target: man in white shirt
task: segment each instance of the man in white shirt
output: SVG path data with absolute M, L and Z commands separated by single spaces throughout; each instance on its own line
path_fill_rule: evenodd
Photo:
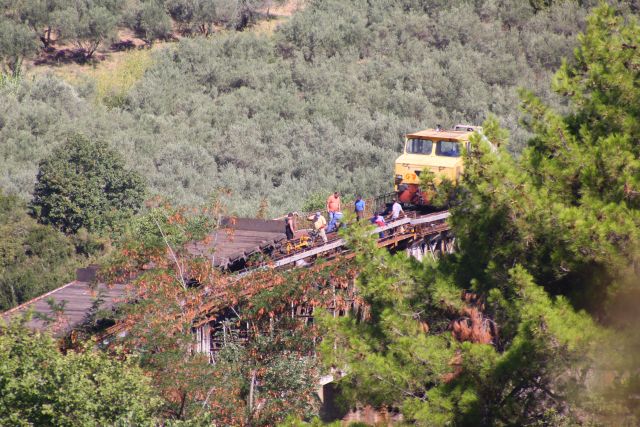
M 404 212 L 401 205 L 398 201 L 398 200 L 394 198 L 393 200 L 391 220 L 392 221 L 399 219 L 401 213 L 404 217 Z

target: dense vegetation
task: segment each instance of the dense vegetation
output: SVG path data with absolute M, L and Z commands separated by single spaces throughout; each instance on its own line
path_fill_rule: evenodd
M 305 419 L 318 413 L 319 401 L 315 393 L 319 376 L 318 363 L 314 350 L 320 331 L 301 322 L 290 314 L 291 304 L 303 299 L 318 300 L 329 298 L 318 290 L 331 281 L 322 265 L 309 270 L 301 269 L 282 275 L 274 275 L 272 271 L 242 277 L 224 274 L 212 267 L 206 258 L 190 257 L 183 243 L 202 238 L 215 224 L 221 212 L 211 207 L 200 209 L 175 209 L 163 203 L 132 221 L 128 231 L 123 234 L 103 271 L 107 279 L 117 283 L 132 274 L 138 274 L 130 288 L 137 303 L 123 307 L 121 322 L 127 329 L 127 335 L 115 343 L 138 355 L 141 367 L 147 371 L 163 400 L 158 416 L 167 420 L 182 420 L 205 425 L 275 425 L 291 414 Z M 215 316 L 221 319 L 213 338 L 218 342 L 219 350 L 216 354 L 193 352 L 193 327 L 203 320 L 203 307 L 224 308 L 230 305 Z M 353 269 L 340 268 L 341 281 L 348 282 L 353 279 Z M 169 245 L 176 258 L 166 256 Z M 147 265 L 146 272 L 139 275 L 141 265 Z
M 15 195 L 0 197 L 0 226 L 11 238 L 0 245 L 0 266 L 10 279 L 2 284 L 3 305 L 17 303 L 16 289 L 29 296 L 44 289 L 28 275 L 60 266 L 63 275 L 91 247 L 79 226 L 111 235 L 115 247 L 103 272 L 114 282 L 136 275 L 130 287 L 136 304 L 125 305 L 119 314 L 128 334 L 109 343 L 105 355 L 83 345 L 62 356 L 49 338 L 29 335 L 17 326 L 0 334 L 1 384 L 9 411 L 0 414 L 7 421 L 57 424 L 172 423 L 192 425 L 252 425 L 303 424 L 318 413 L 313 386 L 327 368 L 345 367 L 347 375 L 338 382 L 344 402 L 400 409 L 407 423 L 422 425 L 635 425 L 640 423 L 637 327 L 640 171 L 638 129 L 640 30 L 634 1 L 598 7 L 586 18 L 590 2 L 538 1 L 328 1 L 311 2 L 270 38 L 246 33 L 184 41 L 155 55 L 155 62 L 123 96 L 103 98 L 88 84 L 74 87 L 51 76 L 30 81 L 4 77 L 1 83 L 2 189 L 31 200 L 37 164 L 40 170 L 33 208 L 42 225 L 25 214 L 25 205 Z M 422 262 L 377 248 L 365 224 L 351 226 L 345 233 L 357 255 L 355 260 L 281 272 L 266 270 L 245 276 L 227 276 L 213 268 L 208 260 L 189 257 L 183 243 L 201 238 L 216 225 L 224 203 L 240 212 L 253 213 L 265 197 L 274 214 L 316 198 L 319 190 L 335 189 L 373 193 L 389 189 L 390 164 L 404 132 L 426 123 L 484 120 L 486 135 L 499 149 L 494 151 L 477 135 L 465 157 L 464 183 L 439 195 L 450 204 L 458 251 L 439 260 Z M 192 327 L 200 321 L 203 305 L 212 309 L 221 300 L 226 308 L 215 365 L 193 350 Z M 142 182 L 127 170 L 134 169 L 147 179 L 152 191 L 169 195 L 189 209 L 150 201 L 145 211 L 131 218 L 112 217 L 123 205 L 132 214 L 140 205 Z M 296 304 L 316 308 L 312 326 L 297 320 L 290 310 Z M 55 205 L 70 204 L 53 215 L 37 208 L 53 188 Z M 360 308 L 341 318 L 321 315 L 323 307 L 347 313 L 350 300 Z M 104 191 L 113 177 L 119 190 L 113 199 Z M 156 16 L 160 3 L 145 3 L 146 13 Z M 117 154 L 94 141 L 102 141 L 124 154 L 125 166 Z M 36 390 L 33 381 L 65 391 Z M 208 198 L 205 209 L 192 208 Z M 137 357 L 120 363 L 124 353 Z M 92 157 L 104 160 L 88 168 Z
M 4 86 L 0 92 L 1 184 L 4 190 L 30 199 L 37 163 L 64 140 L 63 135 L 70 130 L 110 144 L 148 181 L 151 191 L 171 197 L 177 203 L 200 204 L 218 187 L 232 190 L 230 205 L 240 214 L 255 214 L 263 197 L 268 201 L 271 216 L 300 207 L 311 195 L 336 189 L 348 193 L 378 194 L 391 188 L 391 165 L 400 149 L 403 133 L 439 123 L 449 126 L 457 122 L 481 123 L 489 112 L 496 114 L 513 135 L 512 151 L 519 152 L 528 134 L 518 123 L 518 87 L 526 87 L 549 101 L 548 82 L 553 71 L 571 54 L 577 32 L 582 29 L 589 2 L 559 1 L 539 10 L 523 1 L 502 0 L 433 2 L 389 1 L 343 1 L 310 2 L 269 38 L 248 32 L 223 34 L 210 38 L 184 39 L 174 47 L 157 52 L 154 63 L 129 91 L 115 98 L 99 98 L 91 80 L 73 87 L 50 76 Z
M 639 391 L 637 365 L 638 331 L 629 309 L 638 302 L 639 194 L 638 112 L 631 106 L 640 94 L 637 66 L 639 58 L 633 43 L 640 37 L 638 20 L 627 22 L 611 8 L 601 5 L 590 18 L 572 65 L 563 64 L 554 79 L 554 89 L 569 100 L 569 111 L 563 115 L 529 93 L 523 93 L 524 119 L 534 134 L 519 161 L 506 153 L 507 133 L 490 120 L 485 125 L 487 137 L 504 148 L 495 153 L 478 137 L 465 157 L 464 184 L 452 195 L 453 227 L 461 250 L 433 265 L 421 265 L 405 257 L 393 256 L 365 244 L 359 259 L 362 270 L 358 283 L 373 310 L 371 322 L 361 323 L 348 319 L 328 322 L 341 345 L 324 350 L 333 364 L 346 363 L 354 370 L 342 383 L 356 401 L 399 406 L 407 419 L 423 425 L 638 425 L 640 414 L 632 398 Z
M 15 195 L 9 196 L 0 193 L 0 232 L 3 237 L 0 243 L 0 309 L 5 310 L 45 293 L 68 282 L 74 277 L 75 269 L 84 266 L 107 252 L 109 248 L 109 235 L 125 225 L 130 218 L 141 206 L 145 193 L 144 181 L 135 173 L 125 169 L 122 157 L 103 143 L 93 142 L 80 135 L 69 135 L 66 141 L 40 162 L 33 198 L 29 206 Z
M 75 269 L 88 262 L 88 257 L 77 254 L 76 247 L 86 247 L 87 240 L 85 235 L 70 238 L 54 228 L 40 224 L 28 214 L 26 204 L 14 196 L 7 196 L 0 193 L 0 274 L 0 310 L 5 310 L 40 295 L 69 281 L 74 277 Z
M 100 231 L 133 215 L 141 207 L 145 194 L 145 184 L 136 173 L 126 170 L 123 158 L 103 143 L 92 142 L 80 135 L 72 135 L 40 163 L 32 203 L 34 217 L 44 224 L 51 224 L 68 233 L 76 233 L 83 228 L 89 231 Z
M 21 324 L 14 324 L 0 335 L 0 424 L 15 426 L 61 426 L 148 425 L 152 422 L 154 410 L 160 402 L 149 381 L 134 361 L 120 361 L 89 347 L 82 352 L 70 352 L 64 356 L 59 350 L 57 342 L 47 335 L 31 335 Z
M 91 59 L 98 49 L 119 42 L 118 31 L 126 26 L 150 44 L 155 40 L 171 38 L 174 33 L 173 22 L 181 35 L 199 34 L 207 36 L 214 32 L 215 27 L 241 30 L 254 22 L 264 9 L 268 10 L 275 3 L 283 3 L 279 0 L 83 0 L 71 2 L 60 0 L 1 0 L 0 5 L 0 57 L 4 70 L 15 76 L 20 74 L 22 62 L 26 59 L 38 56 L 39 50 L 46 54 L 55 52 L 58 47 L 56 60 L 73 60 L 83 63 Z M 64 49 L 65 45 L 71 49 Z

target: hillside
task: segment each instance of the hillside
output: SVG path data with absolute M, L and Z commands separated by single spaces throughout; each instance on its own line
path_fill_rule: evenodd
M 552 101 L 547 85 L 551 73 L 572 50 L 588 7 L 563 1 L 538 12 L 523 2 L 447 2 L 443 3 L 357 2 L 313 2 L 270 35 L 258 32 L 223 32 L 208 38 L 185 38 L 169 49 L 155 49 L 150 63 L 146 53 L 132 54 L 123 66 L 126 78 L 99 67 L 85 79 L 46 77 L 24 78 L 18 86 L 7 85 L 2 92 L 2 173 L 0 183 L 6 191 L 30 198 L 37 162 L 53 149 L 67 132 L 78 132 L 107 142 L 126 156 L 128 163 L 148 180 L 151 191 L 185 204 L 201 203 L 218 188 L 231 189 L 230 204 L 239 214 L 255 214 L 262 199 L 267 199 L 271 216 L 299 207 L 315 194 L 337 189 L 349 194 L 375 195 L 390 190 L 391 168 L 405 132 L 436 124 L 479 123 L 491 112 L 514 134 L 513 152 L 519 152 L 528 133 L 518 125 L 518 87 L 526 87 Z M 127 83 L 109 82 L 125 78 Z

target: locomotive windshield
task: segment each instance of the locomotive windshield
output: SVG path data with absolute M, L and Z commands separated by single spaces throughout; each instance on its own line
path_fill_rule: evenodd
M 460 143 L 451 141 L 438 141 L 436 145 L 436 155 L 440 156 L 453 157 L 461 157 Z
M 431 154 L 433 146 L 433 141 L 429 140 L 417 139 L 408 139 L 406 147 L 406 152 L 413 154 L 423 154 L 427 155 Z

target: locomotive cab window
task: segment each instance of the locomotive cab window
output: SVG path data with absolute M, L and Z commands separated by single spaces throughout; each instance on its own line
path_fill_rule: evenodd
M 436 145 L 436 155 L 440 156 L 455 157 L 460 157 L 461 155 L 460 143 L 452 141 L 438 141 Z
M 406 149 L 407 153 L 416 154 L 422 154 L 429 155 L 432 151 L 433 143 L 431 140 L 413 139 L 408 139 Z

